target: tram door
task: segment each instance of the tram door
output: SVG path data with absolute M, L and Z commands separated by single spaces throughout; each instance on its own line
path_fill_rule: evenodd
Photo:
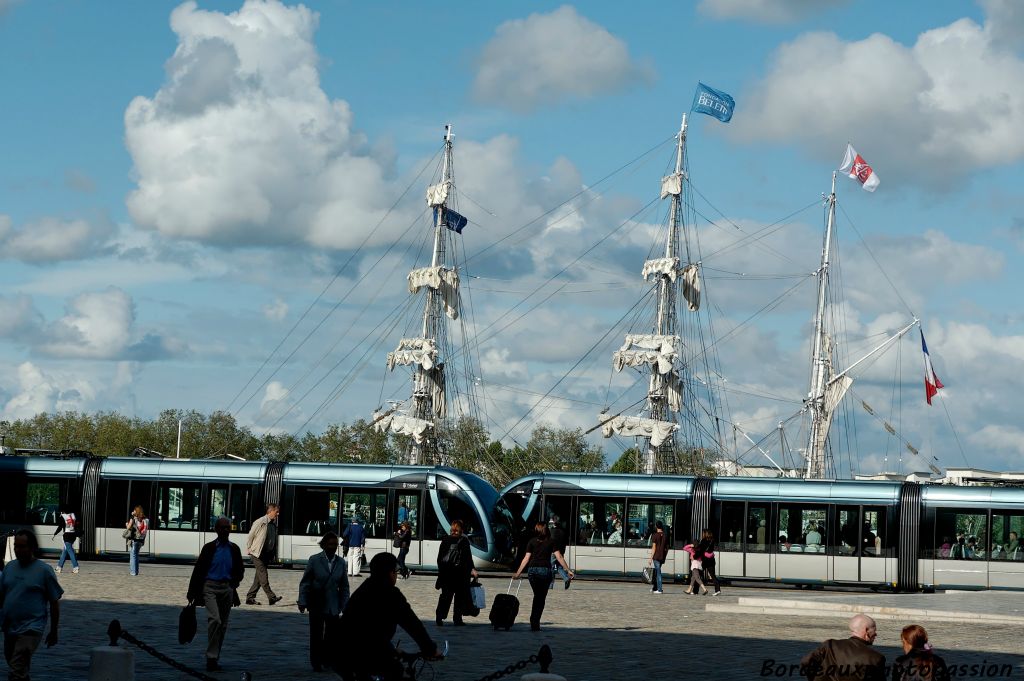
M 803 582 L 826 582 L 829 577 L 829 562 L 826 550 L 828 544 L 827 509 L 826 505 L 783 502 L 778 505 L 778 533 L 774 577 L 781 580 Z
M 418 565 L 422 562 L 420 517 L 421 497 L 421 490 L 396 490 L 393 499 L 393 504 L 390 517 L 394 519 L 392 533 L 403 522 L 408 522 L 411 533 L 411 539 L 409 551 L 405 561 L 409 565 Z M 390 550 L 397 554 L 400 549 L 392 546 Z
M 895 579 L 896 573 L 894 542 L 890 536 L 889 515 L 885 507 L 860 506 L 841 506 L 835 506 L 834 520 L 828 543 L 832 563 L 830 579 L 837 582 L 890 583 Z
M 542 498 L 543 502 L 543 509 L 535 522 L 547 522 L 550 532 L 553 525 L 557 525 L 563 534 L 566 545 L 565 552 L 563 556 L 570 568 L 577 569 L 574 563 L 575 555 L 574 536 L 577 528 L 574 522 L 575 514 L 573 508 L 574 497 L 550 495 L 545 494 Z M 533 531 L 533 523 L 529 523 L 528 532 L 532 536 Z

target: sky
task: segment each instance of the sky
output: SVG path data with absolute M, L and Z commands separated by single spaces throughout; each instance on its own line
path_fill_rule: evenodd
M 479 365 L 470 379 L 486 389 L 486 423 L 495 438 L 524 442 L 535 425 L 592 428 L 597 412 L 630 387 L 633 378 L 611 372 L 611 355 L 628 329 L 617 323 L 648 289 L 639 275 L 666 212 L 656 193 L 675 156 L 671 144 L 699 81 L 731 94 L 737 103 L 732 122 L 690 116 L 687 152 L 706 293 L 722 375 L 729 385 L 727 420 L 781 456 L 775 425 L 797 412 L 807 391 L 810 331 L 823 223 L 821 201 L 850 141 L 882 178 L 874 194 L 839 176 L 837 227 L 845 305 L 838 312 L 854 353 L 918 317 L 944 388 L 930 408 L 924 401 L 920 336 L 911 334 L 857 376 L 851 411 L 860 411 L 854 452 L 839 462 L 840 472 L 921 471 L 928 464 L 1024 470 L 1019 378 L 1024 372 L 1024 319 L 1016 296 L 1024 287 L 1024 209 L 1019 192 L 1024 139 L 1024 8 L 1012 0 L 883 3 L 851 0 L 704 0 L 681 3 L 449 3 L 443 12 L 421 3 L 309 2 L 66 2 L 0 0 L 0 419 L 17 419 L 52 410 L 117 411 L 150 419 L 164 409 L 227 410 L 256 432 L 318 432 L 330 423 L 355 421 L 409 390 L 404 374 L 387 375 L 384 356 L 411 322 L 390 316 L 408 302 L 404 273 L 422 263 L 424 196 L 447 123 L 453 124 L 457 205 L 472 222 L 462 234 L 464 320 Z M 630 443 L 590 434 L 612 459 Z M 745 461 L 767 464 L 755 451 Z

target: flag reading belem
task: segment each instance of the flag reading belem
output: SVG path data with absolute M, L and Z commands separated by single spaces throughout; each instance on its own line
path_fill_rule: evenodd
M 866 191 L 874 192 L 880 182 L 879 178 L 872 168 L 856 150 L 848 143 L 847 150 L 842 164 L 839 170 L 852 179 L 858 180 Z
M 714 117 L 724 123 L 730 122 L 735 105 L 734 99 L 726 93 L 709 87 L 699 82 L 693 101 L 692 110 L 699 113 L 703 113 Z

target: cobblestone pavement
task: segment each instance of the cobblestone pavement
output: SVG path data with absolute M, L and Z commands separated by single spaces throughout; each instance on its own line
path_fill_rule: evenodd
M 761 677 L 764 669 L 777 674 L 779 664 L 797 663 L 802 655 L 826 638 L 843 636 L 844 623 L 837 619 L 705 612 L 710 597 L 686 597 L 684 585 L 666 585 L 666 595 L 654 595 L 641 583 L 577 581 L 568 592 L 558 588 L 548 600 L 541 633 L 530 632 L 527 623 L 532 594 L 524 581 L 520 616 L 512 632 L 492 632 L 484 613 L 466 627 L 436 627 L 432 617 L 437 595 L 430 575 L 416 575 L 399 584 L 435 639 L 450 641 L 450 657 L 421 676 L 422 680 L 469 681 L 535 653 L 544 642 L 550 645 L 556 658 L 551 670 L 573 681 L 689 678 L 696 664 L 702 679 L 740 680 Z M 191 570 L 189 566 L 143 564 L 140 577 L 129 578 L 127 564 L 83 562 L 80 575 L 64 574 L 59 577 L 65 589 L 59 647 L 39 650 L 33 661 L 33 680 L 85 680 L 88 675 L 89 649 L 106 643 L 104 634 L 109 621 L 117 617 L 127 631 L 176 659 L 201 669 L 205 647 L 205 615 L 199 610 L 199 633 L 192 645 L 179 646 L 176 639 L 177 620 Z M 232 611 L 218 679 L 238 679 L 242 670 L 252 671 L 254 681 L 277 679 L 330 679 L 332 675 L 312 673 L 307 659 L 307 618 L 294 607 L 301 569 L 273 569 L 270 573 L 271 585 L 284 600 L 276 606 L 243 606 Z M 949 664 L 984 664 L 983 674 L 962 674 L 960 678 L 1024 678 L 1024 659 L 1020 654 L 1023 628 L 980 624 L 968 625 L 924 621 L 933 643 Z M 913 607 L 937 607 L 954 596 L 970 607 L 1017 609 L 1024 607 L 1024 594 L 1011 593 L 910 595 L 847 594 L 781 589 L 727 587 L 716 602 L 735 602 L 738 596 L 808 597 L 829 600 L 841 598 L 891 604 L 904 598 Z M 136 650 L 136 678 L 142 681 L 190 679 Z M 897 655 L 901 622 L 881 622 L 876 646 L 891 660 Z M 509 584 L 507 578 L 484 578 L 488 603 Z M 991 665 L 1011 665 L 1011 676 L 984 676 Z M 399 630 L 399 636 L 410 649 L 410 638 Z M 355 578 L 353 589 L 363 580 Z

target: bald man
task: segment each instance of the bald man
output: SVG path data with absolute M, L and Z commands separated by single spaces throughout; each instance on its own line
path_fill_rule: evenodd
M 850 637 L 846 639 L 828 639 L 820 647 L 806 655 L 801 661 L 801 670 L 804 676 L 813 681 L 883 681 L 885 677 L 885 657 L 871 647 L 877 635 L 875 620 L 866 615 L 856 614 L 849 622 Z

